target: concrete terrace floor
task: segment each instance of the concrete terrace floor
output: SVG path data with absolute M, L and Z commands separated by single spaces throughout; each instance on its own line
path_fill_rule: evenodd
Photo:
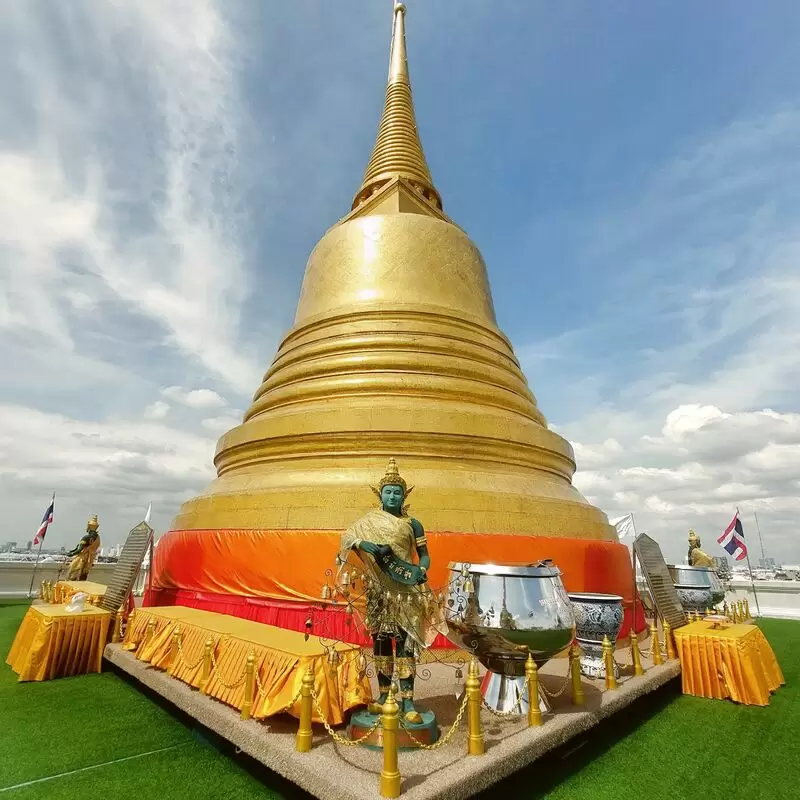
M 287 800 L 309 797 L 300 790 L 194 728 L 192 720 L 174 714 L 113 672 L 42 683 L 21 683 L 3 661 L 26 608 L 24 604 L 0 605 L 0 792 L 11 800 L 76 800 L 105 800 L 109 797 L 134 797 L 138 800 L 280 798 Z M 677 680 L 485 793 L 482 798 L 550 798 L 554 800 L 673 800 L 780 800 L 800 797 L 800 622 L 766 619 L 759 623 L 772 643 L 788 683 L 774 695 L 768 708 L 740 707 L 728 702 L 683 697 Z

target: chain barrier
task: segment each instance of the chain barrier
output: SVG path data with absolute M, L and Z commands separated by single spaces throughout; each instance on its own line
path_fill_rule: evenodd
M 468 704 L 469 698 L 469 694 L 465 692 L 463 701 L 453 724 L 445 735 L 435 743 L 429 745 L 422 742 L 415 737 L 405 725 L 402 716 L 400 718 L 400 725 L 413 743 L 423 750 L 431 751 L 436 750 L 449 743 L 462 720 Z
M 567 662 L 567 674 L 564 680 L 564 682 L 558 690 L 554 692 L 550 692 L 544 682 L 539 677 L 539 686 L 547 698 L 551 699 L 555 699 L 561 696 L 571 684 L 571 667 L 570 660 L 566 658 Z
M 193 671 L 200 667 L 204 659 L 204 654 L 201 655 L 198 661 L 194 664 L 189 664 L 184 656 L 182 640 L 182 636 L 177 636 L 178 646 L 178 655 L 184 667 L 189 671 Z
M 335 742 L 344 746 L 353 746 L 361 744 L 382 724 L 382 716 L 378 716 L 375 722 L 362 736 L 357 739 L 348 739 L 339 735 L 331 726 L 328 722 L 320 705 L 316 691 L 312 687 L 311 695 L 318 714 L 328 734 L 333 738 Z
M 223 687 L 231 691 L 237 689 L 245 683 L 247 675 L 247 667 L 245 666 L 244 672 L 239 680 L 232 684 L 229 684 L 223 680 L 219 674 L 217 674 L 216 679 Z M 209 675 L 209 680 L 212 673 L 219 671 L 219 666 L 213 649 L 211 655 L 212 669 Z
M 505 719 L 510 718 L 518 718 L 522 716 L 520 698 L 518 697 L 516 704 L 510 711 L 504 712 L 497 711 L 487 704 L 487 702 L 482 697 L 482 707 L 491 714 L 496 717 Z

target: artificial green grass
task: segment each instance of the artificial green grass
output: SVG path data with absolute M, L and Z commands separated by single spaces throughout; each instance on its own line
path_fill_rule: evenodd
M 768 708 L 743 707 L 727 702 L 681 696 L 674 685 L 636 703 L 629 713 L 619 714 L 561 752 L 541 760 L 484 793 L 483 798 L 499 797 L 558 800 L 786 800 L 800 797 L 800 694 L 796 689 L 800 675 L 800 622 L 763 619 L 760 623 L 782 665 L 787 685 L 774 694 Z M 192 735 L 191 729 L 112 672 L 40 683 L 18 683 L 15 674 L 3 663 L 0 667 L 0 789 L 73 770 L 81 771 L 7 791 L 10 800 L 105 800 L 109 797 L 133 797 L 139 800 L 282 798 L 235 763 Z M 0 604 L 0 656 L 3 662 L 27 606 Z M 296 793 L 281 790 L 286 797 Z
M 800 797 L 800 694 L 797 689 L 800 678 L 800 621 L 766 619 L 758 621 L 773 648 L 784 673 L 786 685 L 772 695 L 769 707 L 747 707 L 724 701 L 686 697 L 667 687 L 656 697 L 639 700 L 631 710 L 634 716 L 616 715 L 590 734 L 579 749 L 570 755 L 568 744 L 566 753 L 543 759 L 485 792 L 483 798 L 503 797 L 556 800 L 733 800 L 795 800 Z M 654 714 L 654 701 L 659 707 Z
M 197 739 L 185 725 L 112 672 L 37 683 L 17 681 L 17 677 L 4 662 L 14 636 L 27 607 L 23 605 L 0 606 L 0 758 L 0 792 L 9 786 L 171 747 L 167 750 L 8 791 L 8 798 L 68 798 L 75 800 L 136 796 L 137 800 L 183 798 L 281 798 L 232 761 Z

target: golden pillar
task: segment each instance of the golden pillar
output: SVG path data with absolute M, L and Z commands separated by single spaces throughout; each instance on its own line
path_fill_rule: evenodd
M 180 626 L 176 626 L 172 636 L 171 645 L 171 657 L 169 671 L 168 669 L 169 674 L 174 674 L 177 669 L 179 663 L 181 642 L 181 635 Z
M 207 686 L 211 673 L 214 644 L 213 639 L 208 638 L 204 645 L 202 668 L 199 690 L 201 694 L 205 695 L 207 692 Z
M 401 778 L 398 767 L 398 746 L 397 737 L 399 726 L 399 716 L 400 708 L 394 697 L 394 686 L 391 686 L 386 701 L 383 706 L 382 717 L 382 732 L 383 766 L 380 776 L 380 796 L 388 798 L 395 798 L 399 796 L 401 791 Z
M 614 651 L 613 646 L 608 637 L 604 636 L 602 644 L 602 653 L 606 672 L 605 681 L 606 690 L 615 690 L 618 686 L 614 668 L 615 666 Z
M 302 678 L 300 694 L 300 714 L 299 725 L 296 737 L 296 750 L 302 753 L 309 752 L 312 747 L 313 731 L 312 727 L 313 709 L 314 673 L 310 663 Z
M 744 598 L 744 605 L 745 619 L 748 620 L 752 619 L 752 617 L 750 611 L 749 602 L 748 598 Z
M 525 667 L 525 674 L 527 683 L 529 707 L 528 716 L 528 721 L 529 727 L 534 727 L 541 726 L 543 723 L 539 700 L 539 691 L 538 668 L 532 656 L 529 652 Z
M 676 656 L 675 644 L 671 627 L 668 621 L 664 618 L 662 625 L 664 633 L 666 656 L 668 660 L 674 660 Z
M 654 618 L 650 626 L 651 648 L 651 655 L 654 666 L 663 664 L 663 661 L 661 653 L 661 646 L 659 638 L 657 621 Z
M 638 643 L 638 639 L 632 628 L 629 637 L 633 667 L 635 676 L 640 676 L 644 674 L 644 670 L 642 666 L 640 653 Z
M 255 653 L 252 649 L 248 654 L 245 669 L 244 698 L 243 704 L 241 710 L 241 719 L 245 720 L 250 718 L 252 712 L 253 700 L 255 692 L 255 662 L 256 658 Z
M 571 674 L 572 688 L 572 696 L 573 704 L 577 706 L 583 706 L 585 703 L 585 697 L 582 684 L 580 666 L 581 651 L 579 646 L 576 641 L 572 646 L 569 657 Z
M 465 687 L 468 707 L 467 711 L 468 727 L 468 755 L 483 755 L 485 751 L 485 744 L 481 724 L 480 716 L 482 701 L 477 660 L 473 658 L 470 662 Z

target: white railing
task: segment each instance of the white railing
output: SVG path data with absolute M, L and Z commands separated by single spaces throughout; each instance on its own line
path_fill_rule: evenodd
M 34 567 L 33 562 L 0 562 L 0 599 L 25 598 L 28 594 Z M 41 562 L 37 567 L 33 589 L 34 594 L 38 595 L 40 585 L 43 580 L 54 581 L 66 579 L 68 564 L 61 564 L 57 562 Z M 111 581 L 117 565 L 113 563 L 99 563 L 94 566 L 88 576 L 88 580 L 108 585 Z M 142 594 L 147 582 L 147 571 L 144 567 L 140 572 L 134 587 L 134 595 L 138 596 Z
M 755 616 L 760 611 L 760 616 L 800 619 L 800 581 L 788 581 L 774 580 L 753 582 L 758 601 L 757 604 L 750 581 L 737 579 L 726 583 L 726 601 L 730 603 L 746 598 L 752 615 Z

